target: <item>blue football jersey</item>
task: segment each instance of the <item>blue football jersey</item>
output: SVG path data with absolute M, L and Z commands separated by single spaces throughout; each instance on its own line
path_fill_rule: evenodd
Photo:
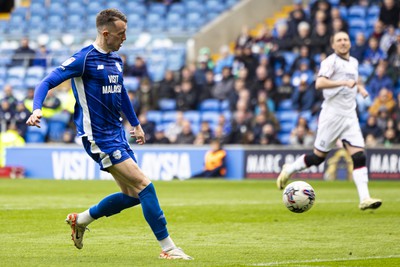
M 138 125 L 139 123 L 135 114 L 123 83 L 123 64 L 121 59 L 116 52 L 107 53 L 92 44 L 82 49 L 67 60 L 44 79 L 39 87 L 49 83 L 47 87 L 51 88 L 68 79 L 71 79 L 72 88 L 76 101 L 74 116 L 74 120 L 77 127 L 78 136 L 87 136 L 89 141 L 93 140 L 97 143 L 103 143 L 118 140 L 120 139 L 122 124 L 121 112 L 124 112 L 132 126 Z M 37 104 L 35 100 L 34 105 L 35 110 Z

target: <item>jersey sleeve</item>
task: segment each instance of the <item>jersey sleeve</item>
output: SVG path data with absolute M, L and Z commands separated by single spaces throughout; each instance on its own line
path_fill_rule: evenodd
M 333 75 L 334 71 L 334 61 L 332 57 L 329 57 L 327 58 L 321 62 L 321 64 L 320 69 L 318 73 L 318 77 L 325 77 L 329 79 Z
M 49 90 L 57 86 L 63 82 L 71 78 L 82 76 L 84 69 L 85 56 L 77 52 L 75 55 L 68 59 L 44 78 L 36 88 L 35 91 L 33 103 L 33 110 L 42 108 L 43 101 L 45 100 L 48 90 Z
M 131 125 L 132 126 L 136 126 L 140 124 L 140 123 L 134 110 L 128 95 L 125 87 L 122 84 L 121 97 L 121 108 L 126 117 Z

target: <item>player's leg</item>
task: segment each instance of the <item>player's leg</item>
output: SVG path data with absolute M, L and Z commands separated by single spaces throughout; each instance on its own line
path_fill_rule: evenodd
M 313 153 L 308 154 L 304 154 L 298 158 L 291 164 L 284 164 L 281 172 L 278 177 L 276 182 L 278 189 L 283 189 L 288 181 L 294 173 L 298 172 L 307 168 L 311 166 L 317 166 L 325 160 L 326 156 L 331 149 L 334 145 L 342 130 L 341 118 L 338 116 L 334 116 L 327 114 L 323 111 L 322 111 L 319 118 L 317 135 L 315 140 Z
M 163 212 L 159 204 L 154 186 L 148 178 L 144 174 L 133 160 L 130 157 L 129 159 L 109 167 L 108 170 L 118 181 L 119 185 L 125 185 L 132 190 L 131 194 L 138 197 L 142 206 L 143 214 L 146 220 L 160 244 L 163 251 L 159 257 L 171 259 L 193 259 L 187 255 L 179 248 L 175 245 L 169 234 L 166 226 L 167 222 Z
M 366 166 L 366 157 L 364 149 L 359 147 L 354 147 L 344 141 L 346 149 L 351 156 L 353 163 L 353 180 L 356 186 L 358 193 L 360 202 L 359 207 L 362 210 L 379 208 L 383 202 L 379 199 L 375 199 L 370 197 L 368 185 L 368 170 Z

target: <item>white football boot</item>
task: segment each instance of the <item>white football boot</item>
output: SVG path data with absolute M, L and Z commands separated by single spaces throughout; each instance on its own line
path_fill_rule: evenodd
M 291 177 L 294 174 L 289 174 L 286 169 L 288 165 L 284 164 L 280 173 L 276 181 L 276 182 L 278 189 L 283 190 L 285 187 L 288 181 Z
M 160 255 L 159 256 L 160 259 L 178 259 L 189 260 L 193 260 L 194 258 L 184 253 L 182 249 L 177 247 L 178 248 L 174 248 L 168 251 L 162 251 Z
M 372 209 L 376 209 L 380 207 L 382 203 L 382 200 L 378 199 L 370 198 L 366 198 L 368 199 L 364 199 L 359 205 L 360 210 Z

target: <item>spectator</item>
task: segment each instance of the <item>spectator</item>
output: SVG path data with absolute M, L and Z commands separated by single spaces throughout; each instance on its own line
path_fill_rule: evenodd
M 331 27 L 332 27 L 330 31 L 333 36 L 336 33 L 341 31 L 348 32 L 348 27 L 346 23 L 345 23 L 343 19 L 339 18 L 336 18 L 332 20 L 332 24 Z
M 313 29 L 315 29 L 318 24 L 328 25 L 328 17 L 324 10 L 317 10 L 315 16 L 315 17 L 311 24 Z
M 217 60 L 214 70 L 215 75 L 216 74 L 220 74 L 222 73 L 224 68 L 229 67 L 227 68 L 232 68 L 234 59 L 234 56 L 230 54 L 229 47 L 226 45 L 225 45 L 220 48 L 220 52 L 221 56 L 219 60 Z
M 239 110 L 235 112 L 233 121 L 232 122 L 232 127 L 231 132 L 229 138 L 229 143 L 234 144 L 243 144 L 245 141 L 246 134 L 250 129 L 249 121 L 248 121 L 246 112 L 242 110 Z
M 16 105 L 16 109 L 15 111 L 14 118 L 15 124 L 19 134 L 23 137 L 25 137 L 26 132 L 27 128 L 26 122 L 30 115 L 30 111 L 26 109 L 26 108 L 23 101 L 18 101 Z
M 314 21 L 316 16 L 317 11 L 321 11 L 328 15 L 327 20 L 329 21 L 331 20 L 330 16 L 331 10 L 331 4 L 326 0 L 321 0 L 319 1 L 315 1 L 311 6 L 311 17 L 312 21 Z
M 396 53 L 394 53 L 389 57 L 388 61 L 389 65 L 393 68 L 394 76 L 396 77 L 400 77 L 400 44 L 397 45 Z
M 379 91 L 379 95 L 375 99 L 369 109 L 369 113 L 373 116 L 377 116 L 377 115 L 379 111 L 382 107 L 384 107 L 390 115 L 394 109 L 396 105 L 396 102 L 394 101 L 392 92 L 385 88 L 383 88 Z
M 232 73 L 235 77 L 239 75 L 240 68 L 241 69 L 245 67 L 243 59 L 244 56 L 243 51 L 244 49 L 241 47 L 236 47 L 234 51 L 234 55 L 232 67 Z
M 157 144 L 170 144 L 170 142 L 168 138 L 165 135 L 164 131 L 162 127 L 157 125 L 156 127 L 155 134 L 154 143 Z
M 271 29 L 270 29 L 264 25 L 259 32 L 258 36 L 255 38 L 254 43 L 258 45 L 260 48 L 263 53 L 268 54 L 271 49 L 272 49 L 273 43 L 274 38 L 273 38 Z
M 62 142 L 65 144 L 71 144 L 75 142 L 75 137 L 72 130 L 68 129 L 64 131 L 62 137 Z
M 237 103 L 239 99 L 239 95 L 241 91 L 246 90 L 244 81 L 241 79 L 239 78 L 234 81 L 234 90 L 230 91 L 227 98 L 229 103 L 229 107 L 231 111 L 237 110 L 236 109 L 236 103 Z
M 303 81 L 307 84 L 311 84 L 314 80 L 314 73 L 310 68 L 310 60 L 306 59 L 302 59 L 300 62 L 299 69 L 295 70 L 292 76 L 292 85 L 296 87 Z
M 366 147 L 368 147 L 372 148 L 377 146 L 378 142 L 378 140 L 376 140 L 376 139 L 372 134 L 368 134 L 365 138 L 365 143 Z
M 12 123 L 15 116 L 15 110 L 12 108 L 7 100 L 3 99 L 1 102 L 0 109 L 0 119 L 1 125 L 4 121 L 4 124 L 5 122 L 7 129 L 11 123 Z M 2 127 L 4 126 L 0 126 Z
M 386 30 L 386 31 L 383 35 L 380 41 L 380 49 L 386 54 L 391 46 L 396 42 L 397 38 L 395 29 L 393 26 L 389 25 Z
M 301 46 L 306 46 L 310 47 L 311 45 L 311 40 L 310 35 L 311 31 L 310 28 L 310 24 L 304 21 L 299 24 L 297 29 L 298 33 L 293 39 L 293 49 L 298 50 L 299 50 Z
M 247 46 L 243 48 L 243 53 L 242 62 L 248 71 L 249 78 L 252 79 L 255 77 L 255 72 L 259 62 L 258 63 L 259 60 L 252 52 L 251 46 Z
M 377 38 L 371 37 L 369 40 L 367 49 L 366 49 L 364 57 L 364 63 L 375 65 L 380 61 L 378 60 L 384 59 L 386 58 L 386 54 L 379 48 L 379 41 Z
M 212 91 L 215 85 L 214 78 L 214 74 L 212 70 L 208 70 L 205 75 L 206 79 L 206 80 L 205 84 L 201 87 L 199 88 L 200 92 L 199 91 L 199 96 L 198 100 L 200 103 L 205 100 L 208 99 L 212 98 Z
M 290 13 L 288 21 L 288 35 L 292 37 L 296 36 L 299 33 L 297 32 L 298 26 L 299 24 L 304 21 L 307 21 L 307 18 L 302 6 L 302 3 L 298 2 L 297 4 L 295 1 L 294 10 Z
M 193 144 L 193 143 L 195 139 L 195 135 L 193 134 L 190 122 L 186 120 L 184 120 L 182 126 L 182 132 L 178 134 L 177 138 L 175 143 L 178 144 Z
M 150 110 L 152 110 L 156 108 L 157 104 L 157 98 L 155 94 L 154 89 L 150 81 L 147 77 L 143 77 L 140 81 L 139 87 L 137 91 L 137 96 L 141 109 Z
M 234 79 L 231 73 L 231 68 L 229 67 L 224 67 L 222 71 L 222 80 L 216 83 L 212 91 L 212 97 L 217 99 L 220 100 L 225 100 L 228 96 L 231 91 L 234 90 Z
M 293 146 L 299 146 L 310 147 L 313 145 L 314 141 L 314 136 L 312 132 L 306 127 L 303 125 L 297 125 L 295 129 L 293 129 L 290 135 L 289 144 Z
M 21 39 L 20 43 L 20 47 L 15 50 L 14 53 L 11 64 L 13 66 L 22 66 L 27 67 L 32 66 L 33 60 L 35 57 L 36 52 L 32 49 L 30 48 L 29 43 L 29 39 L 25 37 Z
M 224 177 L 226 174 L 226 151 L 222 148 L 222 144 L 221 143 L 218 139 L 214 139 L 210 144 L 211 148 L 206 154 L 204 160 L 204 170 L 198 174 L 194 175 L 193 178 L 206 177 L 208 178 L 213 177 Z
M 130 71 L 130 76 L 132 76 L 138 78 L 139 80 L 144 79 L 144 78 L 149 79 L 149 74 L 147 68 L 147 66 L 144 60 L 141 56 L 137 56 L 135 59 L 134 65 L 132 67 Z
M 182 111 L 178 111 L 176 115 L 176 118 L 174 122 L 169 123 L 165 130 L 165 135 L 168 139 L 170 143 L 175 143 L 178 135 L 182 132 L 183 124 L 184 120 L 184 116 Z
M 314 30 L 311 35 L 311 50 L 313 55 L 319 54 L 322 53 L 328 53 L 330 50 L 330 35 L 328 31 L 327 25 L 322 23 L 318 23 L 317 25 L 316 23 Z
M 390 115 L 388 111 L 385 106 L 382 106 L 379 110 L 377 116 L 377 126 L 384 132 L 387 126 Z
M 378 40 L 378 44 L 379 43 L 384 33 L 384 25 L 381 20 L 377 20 L 374 25 L 373 31 L 370 36 L 370 38 L 375 38 Z
M 177 105 L 177 109 L 181 111 L 184 111 L 196 109 L 197 101 L 197 95 L 193 88 L 192 84 L 188 81 L 184 81 L 181 85 L 181 88 L 177 95 L 176 101 Z
M 217 125 L 217 126 L 214 130 L 214 139 L 218 139 L 221 143 L 222 144 L 228 143 L 229 139 L 229 137 L 228 133 L 224 131 L 223 126 L 219 125 Z
M 400 29 L 397 29 L 396 32 L 396 40 L 390 47 L 388 51 L 388 53 L 387 51 L 389 57 L 396 53 L 397 49 L 397 48 L 400 44 Z
M 155 142 L 155 130 L 156 126 L 154 122 L 150 121 L 147 120 L 147 113 L 142 111 L 138 118 L 145 134 L 146 143 L 147 143 L 151 144 Z M 131 137 L 130 143 L 134 143 L 137 141 L 132 138 Z
M 3 89 L 4 94 L 3 99 L 4 100 L 8 102 L 11 108 L 11 109 L 15 109 L 16 103 L 17 103 L 17 99 L 15 97 L 13 93 L 13 89 L 11 85 L 10 84 L 6 84 Z
M 293 43 L 290 35 L 288 32 L 288 27 L 286 23 L 278 23 L 276 26 L 277 33 L 277 37 L 274 40 L 273 45 L 274 43 L 273 50 L 285 51 L 289 51 L 292 49 L 293 45 Z
M 230 133 L 231 129 L 231 124 L 229 120 L 227 120 L 224 114 L 220 114 L 218 118 L 217 126 L 216 127 L 214 130 L 214 136 L 215 138 L 219 138 L 222 142 L 222 134 L 225 138 L 227 134 Z M 219 135 L 217 136 L 216 132 L 218 127 L 220 127 L 222 132 L 221 135 Z
M 204 144 L 209 144 L 212 138 L 213 137 L 212 132 L 210 125 L 211 124 L 207 121 L 202 121 L 200 125 L 200 129 L 199 134 L 201 134 L 203 138 L 204 142 Z
M 394 116 L 393 116 L 397 123 L 398 122 L 400 125 L 400 93 L 398 93 L 397 96 L 396 106 L 395 107 L 393 113 Z M 398 130 L 400 133 L 400 128 Z
M 200 88 L 207 82 L 206 77 L 206 73 L 211 70 L 208 67 L 207 62 L 205 58 L 203 58 L 199 60 L 198 65 L 194 73 L 194 80 L 197 88 Z
M 264 125 L 262 129 L 262 133 L 260 141 L 260 144 L 265 145 L 277 145 L 281 144 L 279 140 L 276 136 L 276 130 L 272 124 L 268 123 Z
M 310 48 L 307 46 L 301 46 L 298 57 L 295 60 L 291 68 L 291 73 L 293 74 L 295 71 L 300 69 L 300 64 L 306 62 L 308 63 L 308 66 L 310 70 L 314 70 L 315 68 L 315 64 L 313 60 L 311 60 L 310 53 Z
M 175 98 L 175 93 L 174 89 L 177 83 L 176 83 L 175 79 L 174 74 L 171 70 L 167 70 L 164 75 L 164 79 L 161 81 L 159 85 L 158 96 L 159 99 L 171 99 Z
M 242 28 L 241 34 L 237 37 L 235 44 L 235 48 L 243 48 L 247 46 L 250 46 L 250 48 L 253 44 L 253 39 L 250 35 L 250 32 L 247 26 L 244 25 Z
M 399 26 L 399 19 L 400 9 L 398 1 L 392 0 L 384 0 L 380 10 L 379 19 L 386 26 L 392 25 L 395 28 Z
M 34 66 L 40 66 L 45 68 L 48 66 L 50 66 L 50 59 L 48 58 L 49 52 L 46 47 L 45 45 L 41 45 L 38 51 L 36 51 L 35 57 L 32 64 Z
M 367 138 L 368 135 L 372 135 L 377 142 L 379 141 L 377 140 L 382 140 L 383 133 L 381 128 L 379 126 L 378 128 L 376 116 L 370 115 L 367 120 L 366 125 L 362 127 L 362 133 L 364 138 Z
M 254 136 L 254 142 L 258 144 L 260 144 L 261 140 L 263 126 L 267 123 L 266 116 L 265 117 L 264 113 L 260 113 L 255 116 L 254 122 L 252 127 Z
M 258 114 L 262 114 L 265 116 L 266 122 L 271 124 L 273 125 L 275 129 L 279 129 L 279 122 L 274 114 L 270 109 L 268 105 L 268 103 L 262 95 L 264 94 L 262 92 L 260 95 L 259 102 L 255 110 L 255 114 L 258 115 Z
M 250 89 L 251 99 L 256 99 L 259 91 L 264 89 L 264 84 L 268 77 L 268 71 L 262 66 L 258 66 L 256 70 L 256 77 L 254 81 L 250 86 Z
M 387 128 L 384 133 L 384 137 L 383 144 L 385 147 L 391 147 L 394 145 L 399 143 L 398 132 L 397 134 L 396 129 L 392 128 Z
M 209 48 L 208 47 L 204 47 L 199 50 L 199 54 L 198 57 L 207 62 L 207 65 L 209 69 L 213 69 L 215 66 L 215 65 L 211 57 L 211 52 Z
M 381 64 L 379 65 L 378 65 L 375 71 L 375 74 L 371 79 L 368 84 L 366 88 L 368 90 L 370 97 L 372 100 L 376 98 L 381 88 L 386 88 L 392 91 L 394 87 L 393 82 L 390 78 L 386 73 L 386 71 L 385 67 Z
M 123 63 L 122 70 L 123 68 L 123 75 L 126 76 L 130 76 L 130 65 L 129 67 L 128 62 L 127 55 L 125 54 L 121 54 L 123 53 L 119 54 Z
M 193 142 L 194 145 L 205 145 L 206 143 L 204 135 L 202 132 L 199 132 L 195 137 L 194 141 Z
M 48 118 L 53 116 L 59 112 L 61 111 L 61 102 L 59 98 L 55 95 L 55 90 L 49 90 L 47 95 L 43 103 L 43 117 Z
M 303 111 L 310 111 L 313 106 L 314 100 L 314 91 L 310 88 L 308 87 L 306 82 L 302 80 L 300 83 L 300 85 L 296 88 L 292 97 L 292 107 L 296 110 L 300 112 Z
M 291 83 L 291 76 L 287 73 L 285 73 L 282 78 L 282 83 L 281 85 L 277 87 L 277 106 L 279 106 L 279 104 L 282 100 L 289 99 L 293 93 L 294 89 Z
M 275 112 L 275 108 L 278 102 L 278 97 L 276 87 L 273 78 L 269 77 L 265 80 L 263 90 L 259 91 L 257 97 L 259 102 L 260 96 L 266 103 L 267 101 L 268 105 L 269 109 L 273 112 Z
M 364 58 L 367 47 L 368 47 L 366 41 L 365 36 L 363 32 L 358 32 L 356 35 L 355 44 L 353 45 L 352 46 L 350 50 L 350 55 L 356 58 L 360 64 L 364 62 Z
M 139 100 L 137 96 L 137 92 L 132 90 L 130 90 L 126 93 L 128 93 L 128 96 L 136 114 L 139 114 L 140 112 L 140 105 Z

